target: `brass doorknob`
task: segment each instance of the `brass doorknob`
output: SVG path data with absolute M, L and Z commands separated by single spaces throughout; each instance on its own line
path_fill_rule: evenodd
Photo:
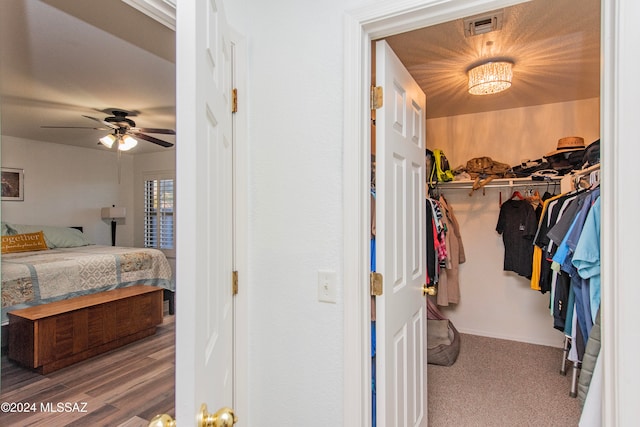
M 159 414 L 154 417 L 150 422 L 148 426 L 151 427 L 176 427 L 176 422 L 170 415 L 166 414 Z
M 429 286 L 423 285 L 423 294 L 425 295 L 429 295 L 434 296 L 437 294 L 437 290 L 435 286 Z
M 237 422 L 237 418 L 231 408 L 223 407 L 214 414 L 209 414 L 207 408 L 206 404 L 202 404 L 198 416 L 198 427 L 232 427 Z M 148 427 L 176 427 L 176 422 L 169 414 L 158 414 L 149 423 Z
M 198 427 L 231 427 L 237 422 L 237 418 L 234 413 L 232 409 L 228 407 L 224 407 L 219 410 L 213 414 L 209 414 L 207 408 L 206 404 L 202 403 L 200 413 L 198 417 Z

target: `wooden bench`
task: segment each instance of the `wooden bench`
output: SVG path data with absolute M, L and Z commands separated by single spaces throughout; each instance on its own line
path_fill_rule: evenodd
M 163 311 L 163 289 L 144 285 L 137 285 L 27 308 L 9 312 L 9 342 L 8 357 L 16 362 L 45 374 L 99 354 L 154 334 L 158 324 L 162 323 Z

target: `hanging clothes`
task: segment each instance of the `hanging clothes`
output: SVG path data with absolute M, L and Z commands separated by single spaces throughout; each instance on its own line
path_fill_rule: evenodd
M 438 195 L 438 199 L 426 198 L 426 227 L 427 235 L 426 264 L 427 268 L 426 285 L 437 285 L 436 304 L 442 306 L 459 303 L 460 299 L 459 272 L 459 264 L 464 263 L 466 259 L 459 226 L 452 207 L 443 195 Z
M 436 299 L 438 305 L 442 306 L 446 306 L 451 303 L 458 304 L 460 300 L 459 264 L 464 263 L 466 259 L 459 226 L 452 207 L 451 207 L 442 194 L 438 201 L 443 215 L 443 222 L 445 231 L 445 244 L 447 251 L 445 261 L 444 269 L 441 269 L 440 278 L 438 284 L 438 291 Z
M 426 204 L 426 268 L 427 272 L 426 277 L 426 284 L 430 285 L 438 282 L 438 266 L 436 245 L 438 241 L 437 238 L 437 232 L 430 199 L 427 199 Z
M 552 269 L 555 271 L 565 271 L 571 278 L 571 285 L 574 291 L 576 304 L 576 312 L 578 321 L 578 325 L 584 338 L 587 339 L 590 333 L 595 315 L 592 316 L 590 290 L 590 285 L 589 280 L 580 276 L 572 262 L 575 251 L 583 232 L 584 225 L 587 217 L 591 211 L 595 201 L 599 199 L 600 189 L 596 189 L 583 193 L 572 202 L 577 208 L 572 222 L 567 232 L 559 245 L 553 258 Z M 560 236 L 555 236 L 553 227 L 549 233 L 554 240 Z
M 540 290 L 539 286 L 542 258 L 542 249 L 536 243 L 541 222 L 542 222 L 549 205 L 552 200 L 560 196 L 553 195 L 546 191 L 542 197 L 542 201 L 535 210 L 538 223 L 538 228 L 534 240 L 532 270 L 532 274 L 530 282 L 531 289 Z
M 426 280 L 428 284 L 439 283 L 441 269 L 445 266 L 445 262 L 447 255 L 446 241 L 445 239 L 446 227 L 443 221 L 443 214 L 438 201 L 427 197 L 426 202 L 426 213 L 427 241 L 427 260 L 428 272 Z
M 506 271 L 513 271 L 520 275 L 530 279 L 532 274 L 533 245 L 533 241 L 537 228 L 536 215 L 533 207 L 527 200 L 509 199 L 501 205 L 498 221 L 496 227 L 496 231 L 503 236 L 503 242 L 505 247 L 503 269 Z
M 580 277 L 571 263 L 572 255 L 586 216 L 584 209 L 589 208 L 597 194 L 582 189 L 560 195 L 545 201 L 534 241 L 535 246 L 532 261 L 534 271 L 540 270 L 538 274 L 532 275 L 531 288 L 543 293 L 550 292 L 550 308 L 553 319 L 553 327 L 564 332 L 569 337 L 577 337 L 572 328 L 574 317 L 581 329 L 581 336 L 586 337 L 592 324 L 591 320 L 586 323 L 583 308 L 578 311 L 574 310 L 576 301 L 583 307 L 585 299 Z M 583 347 L 582 342 L 574 342 L 579 349 Z M 564 268 L 560 267 L 562 263 L 566 264 Z M 576 223 L 578 215 L 581 219 Z M 570 232 L 572 237 L 568 238 Z
M 594 323 L 600 306 L 600 290 L 601 286 L 600 275 L 600 196 L 595 201 L 589 212 L 584 224 L 582 233 L 578 242 L 574 253 L 572 262 L 578 273 L 582 278 L 589 280 L 589 296 L 591 312 L 591 316 Z
M 540 249 L 540 256 L 532 260 L 538 264 L 532 269 L 540 271 L 535 282 L 532 274 L 531 288 L 539 291 L 543 294 L 552 290 L 552 283 L 557 280 L 556 275 L 551 268 L 552 258 L 557 247 L 548 235 L 549 230 L 554 227 L 563 216 L 573 200 L 578 196 L 578 192 L 570 192 L 549 199 L 545 202 L 534 240 L 534 244 Z
M 564 332 L 570 343 L 567 359 L 575 363 L 582 362 L 586 354 L 587 342 L 591 340 L 600 304 L 600 191 L 597 183 L 591 183 L 590 188 L 581 188 L 545 201 L 534 240 L 535 246 L 532 262 L 534 271 L 539 268 L 539 273 L 532 275 L 531 288 L 543 292 L 551 291 L 550 306 L 553 317 L 553 327 Z

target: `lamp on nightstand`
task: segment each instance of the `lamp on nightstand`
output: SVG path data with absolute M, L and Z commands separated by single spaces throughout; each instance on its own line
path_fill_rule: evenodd
M 101 213 L 102 219 L 111 219 L 111 228 L 112 246 L 115 246 L 116 227 L 116 223 L 118 219 L 122 219 L 126 217 L 126 207 L 116 207 L 113 204 L 112 207 L 105 207 L 101 209 Z

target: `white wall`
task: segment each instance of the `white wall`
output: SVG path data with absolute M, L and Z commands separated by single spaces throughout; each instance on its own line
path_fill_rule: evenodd
M 561 332 L 553 329 L 553 320 L 549 311 L 549 294 L 531 290 L 529 280 L 514 273 L 503 271 L 504 247 L 501 236 L 495 231 L 499 210 L 500 192 L 503 201 L 511 196 L 511 189 L 486 189 L 486 195 L 477 190 L 470 198 L 468 189 L 447 189 L 444 185 L 442 192 L 453 207 L 460 225 L 467 261 L 461 265 L 461 302 L 457 305 L 451 305 L 442 310 L 462 332 L 561 347 L 564 339 Z M 454 167 L 474 157 L 485 156 L 514 165 L 525 159 L 536 159 L 556 149 L 557 140 L 564 136 L 583 136 L 587 144 L 599 138 L 599 98 L 585 100 L 427 120 L 427 144 L 429 148 L 442 148 Z M 541 188 L 541 194 L 547 189 Z
M 317 300 L 317 270 L 334 270 L 339 282 L 342 275 L 342 176 L 343 58 L 342 15 L 346 5 L 340 0 L 319 2 L 277 1 L 273 2 L 251 1 L 245 12 L 250 16 L 247 28 L 249 88 L 249 168 L 250 172 L 249 251 L 249 311 L 250 315 L 249 362 L 250 426 L 338 426 L 342 424 L 343 402 L 343 328 L 342 283 L 338 283 L 337 304 L 323 303 Z
M 465 165 L 468 159 L 483 156 L 490 156 L 495 160 L 514 165 L 519 163 L 524 159 L 537 159 L 556 149 L 558 139 L 568 136 L 580 136 L 584 138 L 586 146 L 600 137 L 599 115 L 600 111 L 600 102 L 598 97 L 584 100 L 520 108 L 490 112 L 431 119 L 427 120 L 427 146 L 432 149 L 437 148 L 443 149 L 452 166 Z
M 133 246 L 133 192 L 131 184 L 133 180 L 133 161 L 130 155 L 124 154 L 121 158 L 121 180 L 118 184 L 117 161 L 115 153 L 93 149 L 20 139 L 8 136 L 2 136 L 2 166 L 24 169 L 24 201 L 2 201 L 2 221 L 24 224 L 71 226 L 83 226 L 86 234 L 96 244 L 111 245 L 110 222 L 101 219 L 101 208 L 113 205 L 127 207 L 127 217 L 117 228 L 117 244 L 125 246 Z

